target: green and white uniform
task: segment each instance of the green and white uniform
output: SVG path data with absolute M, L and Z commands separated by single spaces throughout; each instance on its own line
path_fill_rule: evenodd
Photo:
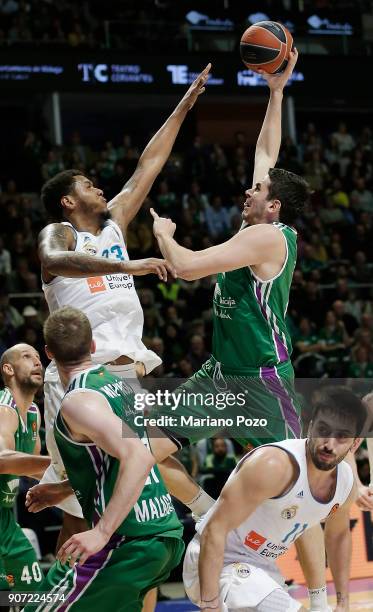
M 301 431 L 298 408 L 294 391 L 294 374 L 290 358 L 292 350 L 291 340 L 285 321 L 291 284 L 296 261 L 296 231 L 281 223 L 273 223 L 284 236 L 286 244 L 286 259 L 280 272 L 270 280 L 261 281 L 249 266 L 232 271 L 218 274 L 213 301 L 213 331 L 212 356 L 195 375 L 177 389 L 182 395 L 183 399 L 175 412 L 163 406 L 158 413 L 173 415 L 177 421 L 174 426 L 165 426 L 170 433 L 193 441 L 213 435 L 222 429 L 219 425 L 215 426 L 211 420 L 218 418 L 227 420 L 231 418 L 233 424 L 227 426 L 227 434 L 237 439 L 243 444 L 250 442 L 256 445 L 300 436 Z M 197 403 L 193 401 L 195 394 L 202 394 L 205 398 L 219 394 L 233 393 L 238 401 L 223 409 L 218 409 L 216 401 L 212 404 L 204 402 Z M 237 418 L 240 414 L 248 418 L 248 424 L 257 419 L 267 421 L 267 425 L 238 424 Z M 192 425 L 188 425 L 182 416 L 193 416 Z M 203 422 L 208 417 L 209 423 Z
M 33 547 L 14 518 L 14 508 L 19 482 L 19 477 L 14 475 L 2 474 L 0 479 L 0 590 L 14 589 L 18 591 L 34 591 L 40 586 L 43 576 Z M 38 410 L 35 404 L 31 404 L 27 412 L 26 422 L 24 422 L 9 389 L 0 390 L 0 406 L 8 407 L 16 412 L 18 420 L 18 426 L 14 436 L 15 450 L 26 453 L 33 454 L 38 434 Z
M 57 562 L 51 568 L 40 590 L 63 594 L 64 600 L 24 608 L 50 611 L 70 609 L 89 612 L 105 608 L 109 610 L 141 612 L 143 598 L 147 591 L 165 581 L 174 567 L 179 563 L 183 552 L 182 527 L 175 513 L 170 496 L 165 487 L 156 465 L 151 471 L 138 501 L 103 549 L 89 558 L 83 566 L 76 565 L 72 568 Z M 55 438 L 71 485 L 81 505 L 84 517 L 92 527 L 97 524 L 112 496 L 116 482 L 120 463 L 93 443 L 79 443 L 72 440 L 59 411 L 54 426 Z M 149 445 L 145 429 L 133 426 L 133 391 L 124 381 L 108 372 L 104 366 L 95 366 L 73 379 L 67 392 L 68 396 L 77 392 L 99 393 L 106 399 L 113 412 L 125 422 L 129 423 L 145 445 Z

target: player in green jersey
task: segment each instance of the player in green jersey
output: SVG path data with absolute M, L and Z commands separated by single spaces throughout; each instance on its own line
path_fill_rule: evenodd
M 33 547 L 14 518 L 14 504 L 18 490 L 19 476 L 27 476 L 40 477 L 51 461 L 48 457 L 40 457 L 40 440 L 39 436 L 40 420 L 39 410 L 34 402 L 35 393 L 43 384 L 42 366 L 38 352 L 28 344 L 17 344 L 3 353 L 0 362 L 1 375 L 6 386 L 0 393 L 0 563 L 0 590 L 33 591 L 39 587 L 43 577 Z
M 292 278 L 296 262 L 297 233 L 291 226 L 309 198 L 309 185 L 297 174 L 275 168 L 281 143 L 281 117 L 283 90 L 297 62 L 297 50 L 292 50 L 286 70 L 276 75 L 263 74 L 270 88 L 270 98 L 262 128 L 256 145 L 253 184 L 245 193 L 242 227 L 236 235 L 224 243 L 197 252 L 181 247 L 173 237 L 176 227 L 171 219 L 161 218 L 151 209 L 154 220 L 153 229 L 163 256 L 173 265 L 178 276 L 186 280 L 193 280 L 213 274 L 218 274 L 213 303 L 213 327 L 212 356 L 193 377 L 177 389 L 183 398 L 174 414 L 176 425 L 166 426 L 171 435 L 191 441 L 210 436 L 222 429 L 218 420 L 210 422 L 206 416 L 231 418 L 232 422 L 226 428 L 229 434 L 243 444 L 250 442 L 256 445 L 289 438 L 299 438 L 301 433 L 300 410 L 294 388 L 294 373 L 290 359 L 292 347 L 285 320 Z M 309 587 L 317 590 L 325 581 L 325 562 L 322 530 L 317 526 L 298 540 L 297 550 Z M 211 396 L 219 399 L 219 393 L 227 397 L 232 392 L 236 401 L 221 412 L 217 412 L 217 401 L 211 402 Z M 160 416 L 171 413 L 168 405 L 155 411 Z M 247 421 L 238 424 L 237 416 L 247 417 Z M 205 401 L 194 401 L 198 393 Z M 193 417 L 189 422 L 187 416 Z
M 296 261 L 297 232 L 290 226 L 308 199 L 308 185 L 302 178 L 290 172 L 273 168 L 277 160 L 281 139 L 281 111 L 283 91 L 297 61 L 297 52 L 293 50 L 286 70 L 278 75 L 266 75 L 270 90 L 270 101 L 256 148 L 253 187 L 247 190 L 241 230 L 228 241 L 205 250 L 194 252 L 180 246 L 173 237 L 176 226 L 171 220 L 161 218 L 153 211 L 155 235 L 164 256 L 174 267 L 178 275 L 187 281 L 218 273 L 213 302 L 213 327 L 212 356 L 194 376 L 183 387 L 186 393 L 199 392 L 206 396 L 215 392 L 233 391 L 236 396 L 248 395 L 243 405 L 239 404 L 218 415 L 213 405 L 209 411 L 205 405 L 185 406 L 186 413 L 196 417 L 215 416 L 233 416 L 237 409 L 249 418 L 258 419 L 267 424 L 249 429 L 245 424 L 234 424 L 229 430 L 231 435 L 242 442 L 258 444 L 299 436 L 301 431 L 299 412 L 293 387 L 294 375 L 290 359 L 292 347 L 285 321 L 291 283 Z M 195 420 L 187 427 L 184 420 L 179 434 L 193 440 L 216 433 L 210 425 L 195 427 Z
M 61 381 L 66 391 L 54 425 L 54 436 L 68 476 L 64 493 L 74 492 L 80 502 L 84 516 L 91 529 L 74 535 L 59 550 L 58 559 L 52 567 L 40 589 L 50 595 L 38 606 L 28 606 L 24 609 L 55 610 L 66 608 L 89 612 L 105 607 L 110 610 L 140 612 L 145 593 L 165 581 L 170 572 L 180 561 L 183 552 L 182 527 L 173 508 L 171 498 L 154 463 L 162 460 L 162 440 L 153 440 L 151 453 L 146 429 L 135 425 L 134 393 L 124 380 L 113 375 L 103 366 L 93 364 L 91 354 L 95 349 L 91 327 L 87 318 L 83 313 L 69 306 L 52 313 L 46 321 L 44 330 L 48 356 L 55 359 Z

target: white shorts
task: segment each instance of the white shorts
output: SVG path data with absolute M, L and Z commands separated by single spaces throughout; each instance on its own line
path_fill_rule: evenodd
M 302 605 L 290 596 L 281 584 L 283 580 L 278 571 L 278 582 L 264 570 L 250 563 L 240 562 L 225 564 L 220 577 L 219 591 L 220 595 L 220 604 L 222 612 L 251 612 L 257 610 L 261 612 L 271 612 L 276 609 L 286 612 L 292 612 L 300 609 Z M 193 603 L 200 606 L 200 589 L 198 571 L 198 563 L 200 548 L 199 537 L 195 536 L 187 548 L 184 560 L 183 573 L 184 587 L 188 596 Z
M 47 368 L 45 373 L 44 388 L 44 416 L 46 432 L 46 444 L 48 452 L 52 460 L 50 465 L 45 472 L 40 482 L 43 483 L 52 483 L 59 482 L 67 478 L 66 471 L 55 440 L 53 430 L 54 421 L 59 410 L 65 393 L 59 378 L 57 369 L 54 362 L 51 362 Z M 108 370 L 117 376 L 125 378 L 127 383 L 134 387 L 134 392 L 141 392 L 141 387 L 136 376 L 135 364 L 130 364 L 123 366 L 106 366 Z M 67 513 L 79 518 L 83 518 L 81 507 L 75 495 L 71 495 L 62 502 L 57 507 Z

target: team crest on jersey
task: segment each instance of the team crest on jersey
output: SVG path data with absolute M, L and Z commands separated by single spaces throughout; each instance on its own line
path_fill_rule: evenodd
M 7 575 L 6 576 L 6 580 L 10 588 L 13 588 L 15 585 L 15 580 L 13 575 L 9 574 Z
M 250 576 L 251 572 L 249 565 L 244 563 L 234 563 L 234 571 L 237 576 L 242 579 L 246 579 Z
M 83 251 L 90 255 L 97 255 L 97 249 L 95 245 L 91 242 L 89 237 L 86 236 L 84 239 L 84 243 L 82 247 Z
M 334 504 L 330 511 L 328 515 L 328 517 L 335 513 L 338 509 L 340 505 L 341 504 L 337 503 L 335 504 Z
M 299 507 L 295 505 L 285 509 L 281 512 L 281 517 L 284 519 L 290 520 L 290 519 L 294 518 L 297 512 L 298 508 Z

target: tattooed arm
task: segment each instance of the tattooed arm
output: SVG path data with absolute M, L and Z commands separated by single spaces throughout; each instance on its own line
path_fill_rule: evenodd
M 43 229 L 39 235 L 39 257 L 41 262 L 43 281 L 50 282 L 55 276 L 62 276 L 72 278 L 86 278 L 97 275 L 103 275 L 119 273 L 124 273 L 136 275 L 143 275 L 151 273 L 157 274 L 161 280 L 167 280 L 167 270 L 171 271 L 171 267 L 161 259 L 151 258 L 132 261 L 124 261 L 95 256 L 73 251 L 75 238 L 70 227 L 55 222 Z

